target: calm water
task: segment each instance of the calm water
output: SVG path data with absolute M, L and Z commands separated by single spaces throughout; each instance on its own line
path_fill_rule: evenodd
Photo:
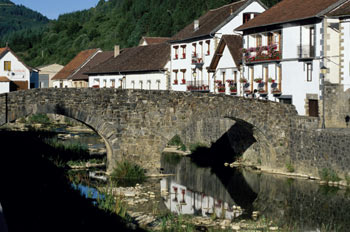
M 165 173 L 172 173 L 176 175 L 161 180 L 161 190 L 167 190 L 170 194 L 163 197 L 165 205 L 171 211 L 178 214 L 186 214 L 210 216 L 214 211 L 218 217 L 230 219 L 250 218 L 253 211 L 260 211 L 262 215 L 278 224 L 281 228 L 288 228 L 294 231 L 350 231 L 350 191 L 331 187 L 321 186 L 315 182 L 305 180 L 291 179 L 261 174 L 224 167 L 223 163 L 218 167 L 200 167 L 191 161 L 191 157 L 171 158 L 162 156 L 162 167 Z M 243 213 L 237 213 L 237 206 L 243 208 Z

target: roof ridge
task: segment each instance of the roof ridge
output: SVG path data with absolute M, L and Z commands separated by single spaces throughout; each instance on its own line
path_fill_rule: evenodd
M 241 0 L 228 4 L 224 5 L 218 8 L 208 10 L 211 11 L 215 11 L 226 7 L 242 2 L 247 1 L 249 0 Z

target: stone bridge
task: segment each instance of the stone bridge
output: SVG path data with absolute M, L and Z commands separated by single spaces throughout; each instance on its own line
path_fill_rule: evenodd
M 222 95 L 180 92 L 103 89 L 33 89 L 26 91 L 19 91 L 0 95 L 0 125 L 13 121 L 21 117 L 39 113 L 50 114 L 60 114 L 78 120 L 95 130 L 105 141 L 107 148 L 108 171 L 112 170 L 116 161 L 126 159 L 133 161 L 148 169 L 151 173 L 155 173 L 160 166 L 160 156 L 170 139 L 178 133 L 186 146 L 198 142 L 210 145 L 226 135 L 236 153 L 244 154 L 247 159 L 258 159 L 262 165 L 273 167 L 284 167 L 286 162 L 291 157 L 293 128 L 302 128 L 308 125 L 315 126 L 314 120 L 303 118 L 298 116 L 293 106 L 267 101 Z M 241 138 L 238 145 L 237 137 Z

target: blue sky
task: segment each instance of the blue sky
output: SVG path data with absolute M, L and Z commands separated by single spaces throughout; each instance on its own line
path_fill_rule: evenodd
M 60 14 L 69 13 L 75 11 L 86 9 L 93 7 L 95 7 L 99 0 L 44 0 L 10 0 L 13 2 L 18 5 L 23 5 L 31 9 L 39 12 L 44 15 L 50 19 L 57 19 L 57 18 Z

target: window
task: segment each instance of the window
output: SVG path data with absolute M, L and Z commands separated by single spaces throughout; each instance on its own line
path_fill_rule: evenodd
M 198 54 L 197 53 L 196 43 L 193 43 L 192 45 L 193 49 L 192 47 L 193 51 L 193 57 L 197 57 Z
M 179 58 L 178 55 L 178 46 L 174 46 L 173 49 L 174 47 L 174 53 L 175 55 L 174 59 L 178 59 Z
M 182 74 L 182 81 L 186 80 L 185 77 L 186 69 L 183 69 L 181 70 Z
M 256 38 L 256 47 L 258 47 L 262 46 L 262 36 L 261 35 L 257 35 Z
M 160 82 L 162 81 L 158 80 L 156 81 L 157 83 L 157 89 L 160 90 Z
M 11 61 L 4 61 L 4 71 L 11 71 Z
M 237 83 L 237 71 L 234 71 L 233 76 L 235 77 L 233 78 L 235 83 Z
M 244 13 L 243 16 L 243 24 L 247 22 L 251 19 L 251 13 Z
M 174 74 L 174 83 L 175 85 L 178 84 L 178 70 L 173 70 Z
M 198 54 L 200 52 L 200 57 L 203 58 L 203 42 L 199 42 L 200 47 L 200 51 L 198 51 Z
M 114 88 L 115 88 L 115 80 L 113 78 L 111 81 L 111 87 Z
M 307 63 L 306 65 L 307 77 L 307 81 L 310 82 L 312 81 L 312 63 Z
M 182 59 L 185 59 L 186 57 L 186 45 L 183 45 L 181 46 L 182 50 Z
M 107 86 L 107 80 L 103 80 L 103 87 L 106 88 Z
M 268 45 L 272 45 L 274 43 L 273 38 L 273 33 L 268 33 L 267 38 L 268 36 Z
M 206 43 L 207 44 L 207 48 L 206 55 L 210 55 L 210 40 L 207 40 Z
M 60 81 L 59 84 L 60 88 L 63 88 L 63 81 Z
M 222 81 L 223 79 L 223 84 L 225 84 L 226 80 L 226 73 L 224 70 L 222 73 L 222 79 L 223 77 Z
M 140 83 L 140 88 L 142 91 L 143 87 L 143 81 L 138 82 Z

